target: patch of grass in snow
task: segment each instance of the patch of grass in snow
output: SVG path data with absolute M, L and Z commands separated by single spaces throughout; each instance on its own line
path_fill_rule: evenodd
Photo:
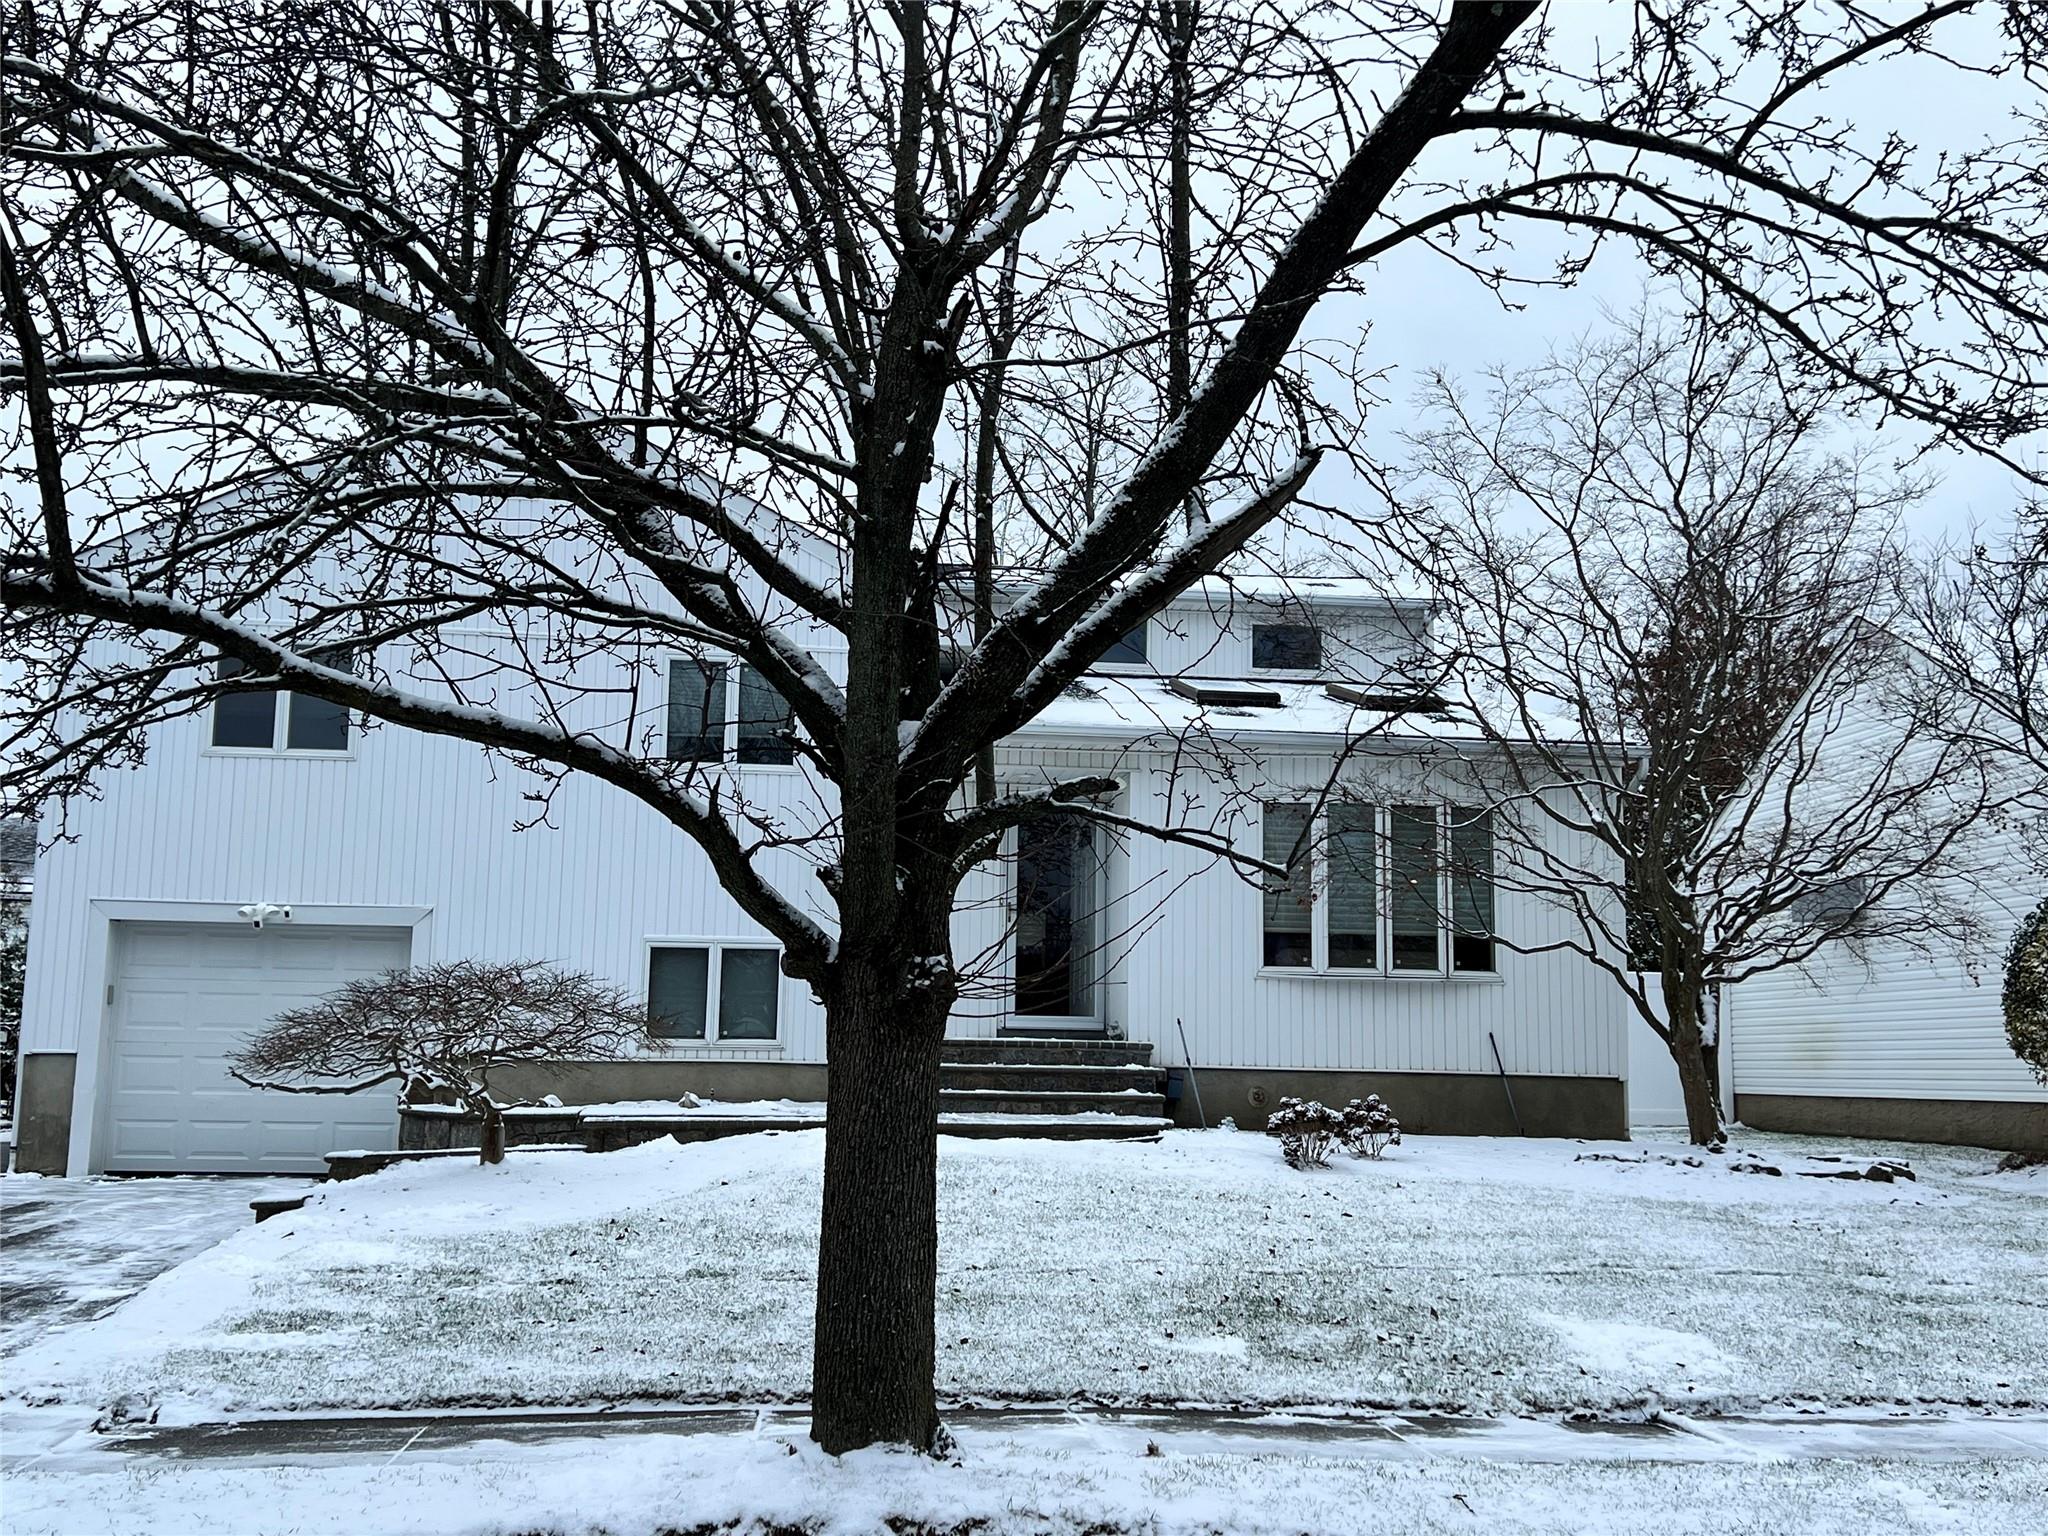
M 955 1399 L 1411 1406 L 1484 1411 L 1630 1410 L 1661 1402 L 1697 1412 L 1792 1400 L 2048 1403 L 2048 1238 L 2038 1201 L 2004 1198 L 1964 1160 L 1901 1188 L 1576 1162 L 1574 1143 L 1419 1141 L 1389 1160 L 1297 1174 L 1261 1136 L 1174 1135 L 1158 1146 L 948 1142 L 941 1163 L 940 1390 Z M 247 1298 L 159 1348 L 125 1350 L 72 1372 L 66 1396 L 139 1391 L 249 1409 L 674 1400 L 792 1400 L 807 1390 L 818 1179 L 815 1139 L 754 1152 L 743 1142 L 642 1151 L 634 1164 L 569 1158 L 516 1225 L 443 1233 L 389 1176 L 350 1187 L 350 1211 L 309 1208 L 291 1234 L 238 1238 L 237 1263 L 259 1262 Z M 385 1262 L 325 1262 L 332 1249 L 373 1235 Z M 626 1208 L 603 1182 L 625 1168 L 647 1184 Z M 574 1220 L 582 1168 L 604 1213 Z M 460 1182 L 438 1169 L 431 1189 L 442 1210 Z

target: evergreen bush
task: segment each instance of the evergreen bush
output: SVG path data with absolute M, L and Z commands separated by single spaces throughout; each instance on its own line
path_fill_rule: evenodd
M 2003 1011 L 2010 1047 L 2043 1084 L 2048 1084 L 2048 900 L 2043 901 L 2022 921 L 2006 953 L 2004 962 Z

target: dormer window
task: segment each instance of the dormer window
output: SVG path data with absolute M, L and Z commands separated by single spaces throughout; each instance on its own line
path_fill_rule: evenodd
M 1255 623 L 1252 627 L 1252 666 L 1257 671 L 1314 672 L 1322 666 L 1321 635 L 1314 625 L 1303 623 Z
M 349 748 L 349 713 L 346 707 L 307 695 L 273 688 L 253 688 L 220 694 L 214 701 L 210 742 L 215 750 L 343 754 Z M 223 682 L 243 675 L 249 670 L 241 660 L 224 656 L 217 664 L 217 678 Z M 348 654 L 331 652 L 315 656 L 326 665 L 348 668 Z
M 673 659 L 669 666 L 664 754 L 671 761 L 726 762 L 755 766 L 789 766 L 794 760 L 791 708 L 764 676 L 748 664 L 692 658 Z
M 1100 658 L 1100 664 L 1108 666 L 1144 666 L 1148 660 L 1148 623 L 1142 622 L 1111 645 Z

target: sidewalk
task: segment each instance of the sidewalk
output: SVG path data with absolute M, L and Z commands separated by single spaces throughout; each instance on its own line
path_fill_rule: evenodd
M 1960 1536 L 2040 1536 L 2048 1494 L 2048 1417 L 1886 1417 L 1850 1414 L 1570 1425 L 1550 1420 L 1480 1421 L 1405 1415 L 1337 1419 L 1173 1412 L 955 1410 L 948 1418 L 957 1446 L 945 1459 L 865 1452 L 834 1459 L 808 1442 L 800 1408 L 758 1410 L 439 1414 L 279 1420 L 90 1433 L 77 1415 L 17 1411 L 0 1430 L 8 1454 L 0 1479 L 9 1536 L 505 1536 L 729 1536 L 734 1530 L 865 1536 L 1407 1536 L 1641 1536 L 1642 1531 L 1739 1531 L 1761 1536 L 1831 1536 L 1879 1530 Z
M 1867 1459 L 1897 1462 L 2048 1461 L 2048 1415 L 1889 1416 L 1843 1412 L 1619 1421 L 1469 1418 L 1408 1413 L 1339 1416 L 1027 1407 L 953 1409 L 944 1414 L 948 1427 L 964 1438 L 993 1433 L 1030 1440 L 1046 1451 L 1065 1449 L 1151 1454 L 1158 1447 L 1180 1455 L 1281 1455 L 1354 1461 L 1414 1462 L 1468 1459 L 1513 1464 L 1589 1462 L 1684 1463 Z M 119 1426 L 99 1435 L 71 1420 L 38 1419 L 33 1410 L 10 1413 L 3 1467 L 43 1472 L 158 1460 L 298 1464 L 493 1459 L 527 1446 L 581 1439 L 803 1436 L 807 1413 L 799 1406 L 481 1412 L 272 1418 L 178 1426 Z

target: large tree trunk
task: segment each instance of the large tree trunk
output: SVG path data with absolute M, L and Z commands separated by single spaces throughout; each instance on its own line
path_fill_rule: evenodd
M 842 962 L 827 1008 L 829 1088 L 812 1385 L 812 1437 L 834 1455 L 877 1442 L 931 1450 L 939 1434 L 934 1385 L 937 1244 L 936 1147 L 940 1054 L 951 993 L 904 980 L 883 967 Z
M 1667 1042 L 1677 1067 L 1690 1141 L 1697 1146 L 1717 1146 L 1724 1140 L 1716 1073 L 1711 1056 L 1713 1048 L 1705 1044 L 1703 1029 L 1704 990 L 1696 983 L 1665 972 L 1662 990 L 1666 1006 Z

